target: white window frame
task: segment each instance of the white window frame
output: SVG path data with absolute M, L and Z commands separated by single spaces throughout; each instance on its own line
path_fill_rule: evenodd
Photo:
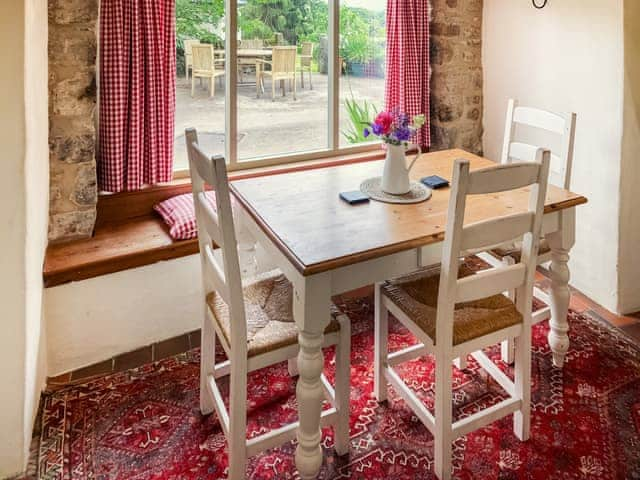
M 340 0 L 328 0 L 328 48 L 329 52 L 328 65 L 328 142 L 325 148 L 301 152 L 283 153 L 252 158 L 240 161 L 238 157 L 238 132 L 237 49 L 231 47 L 237 45 L 237 34 L 238 4 L 237 0 L 225 0 L 225 57 L 228 67 L 225 76 L 225 155 L 229 171 L 233 171 L 291 163 L 368 152 L 379 149 L 381 143 L 376 141 L 350 146 L 340 146 L 339 116 L 340 112 L 340 76 L 339 53 L 340 21 Z M 174 179 L 185 176 L 186 171 L 174 171 Z

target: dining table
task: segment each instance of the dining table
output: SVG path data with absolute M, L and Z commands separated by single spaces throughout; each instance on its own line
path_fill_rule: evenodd
M 330 320 L 330 305 L 332 296 L 411 272 L 420 267 L 440 262 L 450 193 L 450 188 L 433 190 L 431 198 L 421 203 L 395 204 L 374 201 L 352 206 L 339 198 L 341 192 L 358 190 L 362 180 L 382 175 L 383 161 L 376 160 L 231 181 L 231 191 L 237 201 L 237 214 L 241 223 L 266 252 L 293 285 L 293 311 L 299 338 L 297 397 L 299 417 L 295 463 L 302 479 L 316 478 L 322 463 L 320 418 L 324 395 L 321 379 L 324 362 L 322 348 L 324 331 Z M 576 207 L 588 201 L 581 195 L 550 185 L 545 202 L 543 230 L 552 252 L 551 268 L 549 353 L 556 368 L 562 368 L 569 348 L 568 312 L 570 297 L 568 260 L 575 238 Z M 465 224 L 526 211 L 528 206 L 528 188 L 494 194 L 470 196 L 467 200 Z M 460 157 L 469 160 L 471 170 L 497 165 L 492 160 L 458 149 L 422 154 L 411 171 L 413 181 L 432 174 L 451 180 L 454 161 Z

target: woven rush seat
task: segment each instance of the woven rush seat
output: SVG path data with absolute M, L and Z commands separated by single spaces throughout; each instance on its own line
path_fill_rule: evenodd
M 247 348 L 249 357 L 255 356 L 298 343 L 298 332 L 292 313 L 293 289 L 292 285 L 283 274 L 273 274 L 247 285 L 243 288 L 245 301 L 245 307 L 247 322 Z M 229 309 L 221 296 L 212 291 L 206 296 L 206 301 L 228 345 L 231 339 Z M 331 320 L 324 333 L 331 333 L 339 331 L 340 327 L 337 317 L 340 312 L 336 306 L 331 303 Z
M 512 257 L 517 264 L 521 261 L 522 241 L 516 241 L 490 250 L 491 255 L 497 258 L 501 259 L 505 257 Z M 538 255 L 543 255 L 550 252 L 551 249 L 546 238 L 542 237 L 539 243 Z
M 440 265 L 422 268 L 411 274 L 392 280 L 384 282 L 381 287 L 381 292 L 390 299 L 424 331 L 432 340 L 435 345 L 436 337 L 436 318 L 440 273 Z M 453 344 L 457 345 L 485 335 L 522 322 L 522 317 L 511 300 L 503 295 L 499 294 L 483 299 L 455 304 L 453 334 Z M 461 264 L 458 279 L 475 274 L 468 266 Z

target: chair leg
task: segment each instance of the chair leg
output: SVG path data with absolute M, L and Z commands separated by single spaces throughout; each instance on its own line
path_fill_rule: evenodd
M 247 384 L 247 361 L 246 356 L 243 358 L 234 358 L 231 363 L 230 384 L 230 396 L 229 403 L 230 407 L 228 447 L 228 459 L 229 463 L 227 480 L 244 480 L 246 473 L 246 420 L 247 414 L 246 410 Z
M 275 89 L 276 83 L 276 82 L 274 78 L 272 78 L 272 102 L 275 102 L 275 93 L 276 87 Z
M 301 88 L 304 89 L 304 70 L 301 66 L 300 72 L 301 84 Z
M 340 316 L 340 327 L 339 340 L 336 346 L 335 363 L 335 397 L 337 413 L 337 420 L 334 428 L 335 448 L 337 455 L 346 455 L 349 451 L 349 433 L 350 379 L 350 358 L 351 342 L 350 319 L 345 315 Z
M 531 384 L 531 327 L 525 327 L 520 336 L 515 339 L 515 365 L 514 369 L 515 385 L 516 394 L 522 399 L 522 408 L 514 413 L 514 432 L 520 441 L 528 441 L 530 434 Z
M 435 451 L 435 474 L 439 480 L 449 480 L 452 476 L 452 412 L 452 397 L 451 360 L 440 352 L 436 352 L 435 379 L 435 433 L 434 437 Z
M 374 313 L 375 317 L 374 346 L 374 393 L 377 401 L 381 402 L 387 400 L 388 391 L 388 387 L 384 371 L 387 365 L 388 345 L 388 312 L 382 301 L 381 288 L 381 283 L 375 284 L 375 294 Z
M 466 369 L 468 365 L 468 361 L 467 356 L 462 356 L 454 360 L 454 364 L 458 370 L 464 370 Z
M 200 372 L 200 410 L 203 415 L 207 415 L 213 412 L 214 408 L 213 398 L 209 391 L 208 382 L 208 375 L 213 374 L 215 370 L 215 343 L 216 337 L 215 330 L 208 317 L 205 309 L 201 333 L 201 349 Z
M 312 80 L 312 76 L 311 67 L 309 67 L 309 82 L 310 90 L 313 90 Z
M 506 339 L 501 344 L 501 360 L 505 363 L 509 364 L 513 364 L 515 360 L 515 348 L 513 339 Z M 515 260 L 511 257 L 504 257 L 502 260 L 505 265 L 508 266 L 515 265 Z M 511 289 L 508 293 L 508 297 L 513 301 L 515 300 L 515 291 Z
M 210 80 L 210 97 L 214 97 L 215 95 L 215 77 L 212 76 Z
M 297 365 L 297 357 L 292 358 L 288 359 L 288 372 L 291 377 L 295 377 L 299 375 L 299 373 Z
M 295 75 L 294 75 L 292 80 L 293 86 L 293 97 L 294 101 L 297 100 L 297 83 Z
M 195 92 L 195 78 L 192 74 L 191 79 L 192 81 L 191 96 L 193 99 Z

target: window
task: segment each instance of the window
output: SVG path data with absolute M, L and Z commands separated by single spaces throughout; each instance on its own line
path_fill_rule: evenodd
M 176 141 L 174 169 L 177 173 L 188 168 L 184 143 L 184 129 L 191 126 L 198 129 L 200 142 L 208 152 L 225 155 L 231 170 L 317 158 L 378 148 L 378 144 L 362 136 L 363 123 L 383 107 L 385 59 L 385 0 L 216 0 L 176 0 L 178 75 L 176 93 Z M 212 66 L 202 64 L 202 51 L 214 56 Z

